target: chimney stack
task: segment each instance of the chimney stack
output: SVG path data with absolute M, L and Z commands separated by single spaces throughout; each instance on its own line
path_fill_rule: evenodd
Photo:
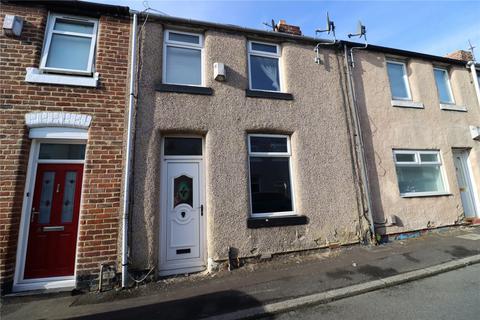
M 467 62 L 473 60 L 472 52 L 463 50 L 459 50 L 452 53 L 446 55 L 447 59 L 448 58 L 465 61 Z
M 281 21 L 277 23 L 276 27 L 276 31 L 278 32 L 290 34 L 300 36 L 302 35 L 302 33 L 300 29 L 300 27 L 292 25 L 288 25 L 285 20 L 279 20 Z

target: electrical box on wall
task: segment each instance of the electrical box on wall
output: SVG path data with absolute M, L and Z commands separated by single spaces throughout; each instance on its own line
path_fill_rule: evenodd
M 10 36 L 17 36 L 17 37 L 21 35 L 23 26 L 23 18 L 13 15 L 5 15 L 4 20 L 3 26 L 4 34 Z
M 474 126 L 470 126 L 470 131 L 473 139 L 479 141 L 480 141 L 480 127 Z
M 226 79 L 226 74 L 225 67 L 223 63 L 214 63 L 214 79 L 218 81 L 225 81 Z

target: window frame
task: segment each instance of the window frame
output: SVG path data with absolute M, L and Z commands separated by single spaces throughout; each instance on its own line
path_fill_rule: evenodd
M 455 98 L 451 87 L 450 78 L 450 74 L 448 69 L 444 67 L 434 66 L 433 68 L 434 74 L 434 78 L 437 90 L 437 94 L 440 104 L 455 105 Z M 435 75 L 435 70 L 443 71 L 446 76 L 446 82 L 451 101 L 442 101 L 440 97 L 440 94 L 438 86 Z
M 249 90 L 256 91 L 268 92 L 279 93 L 285 93 L 284 88 L 283 80 L 282 61 L 281 57 L 282 55 L 281 51 L 282 49 L 279 44 L 259 41 L 253 40 L 248 40 L 247 47 L 247 56 L 248 72 Z M 251 64 L 251 55 L 270 58 L 277 58 L 278 62 L 279 84 L 280 88 L 278 91 L 272 90 L 256 89 L 252 87 Z M 252 43 L 256 43 L 265 45 L 274 46 L 276 47 L 276 53 L 271 53 L 263 51 L 260 51 L 252 49 Z
M 204 72 L 205 74 L 204 59 L 204 38 L 203 34 L 199 33 L 190 32 L 173 30 L 174 29 L 168 29 L 164 31 L 163 48 L 162 71 L 162 84 L 176 85 L 196 87 L 205 87 L 205 79 Z M 199 50 L 201 55 L 200 62 L 200 68 L 201 82 L 199 85 L 191 84 L 177 83 L 167 82 L 167 70 L 166 66 L 167 58 L 167 48 L 168 46 L 180 48 L 189 49 Z M 197 44 L 178 41 L 173 40 L 169 40 L 170 33 L 185 34 L 183 35 L 198 36 L 199 38 L 199 43 Z
M 402 193 L 398 182 L 398 173 L 396 173 L 398 190 L 399 190 L 400 196 L 405 198 L 410 197 L 420 197 L 446 195 L 450 194 L 449 190 L 449 186 L 442 159 L 441 155 L 440 150 L 416 150 L 394 149 L 393 152 L 393 159 L 395 167 L 395 172 L 398 166 L 403 167 L 439 166 L 442 180 L 444 187 L 443 191 L 412 192 Z M 413 161 L 397 161 L 396 156 L 398 154 L 413 154 L 416 159 Z M 421 161 L 421 154 L 435 154 L 437 157 L 437 161 Z
M 55 73 L 61 73 L 79 75 L 93 75 L 95 68 L 95 61 L 94 61 L 97 43 L 97 37 L 99 20 L 94 18 L 82 16 L 63 14 L 53 13 L 49 12 L 47 22 L 44 38 L 44 41 L 41 56 L 39 69 L 43 71 Z M 77 37 L 91 38 L 87 70 L 82 70 L 46 67 L 53 34 L 59 34 Z M 86 35 L 88 34 L 66 31 L 57 31 L 53 29 L 57 20 L 58 19 L 76 22 L 82 22 L 93 23 L 93 30 L 91 35 Z
M 293 168 L 291 159 L 292 157 L 290 142 L 290 136 L 281 134 L 247 134 L 248 166 L 248 184 L 250 207 L 250 217 L 253 218 L 276 217 L 293 216 L 297 216 L 296 210 L 295 195 L 295 190 L 293 178 Z M 289 173 L 290 187 L 292 206 L 292 210 L 290 211 L 277 212 L 255 213 L 253 211 L 252 193 L 251 186 L 251 177 L 250 158 L 253 157 L 288 157 L 289 161 Z M 287 152 L 251 152 L 251 137 L 259 137 L 282 138 L 287 138 Z
M 387 59 L 386 62 L 387 72 L 387 76 L 389 80 L 390 90 L 391 95 L 393 100 L 412 101 L 411 89 L 409 84 L 407 70 L 407 63 L 405 62 L 392 59 Z M 402 78 L 407 90 L 407 98 L 394 96 L 391 87 L 391 82 L 390 77 L 388 71 L 388 64 L 395 64 L 400 65 L 402 66 L 403 74 Z

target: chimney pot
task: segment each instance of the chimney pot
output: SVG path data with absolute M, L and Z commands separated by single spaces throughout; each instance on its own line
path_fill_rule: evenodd
M 294 35 L 298 35 L 298 36 L 302 35 L 302 33 L 300 27 L 298 26 L 291 25 L 287 24 L 285 20 L 283 19 L 281 19 L 277 25 L 276 27 L 276 31 L 281 33 L 285 33 Z
M 458 50 L 454 52 L 446 55 L 446 57 L 453 59 L 465 61 L 472 61 L 473 59 L 472 53 L 468 51 L 462 50 Z

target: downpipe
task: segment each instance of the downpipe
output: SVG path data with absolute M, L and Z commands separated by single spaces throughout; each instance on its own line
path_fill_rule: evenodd
M 370 241 L 375 242 L 375 229 L 373 219 L 371 194 L 370 190 L 366 160 L 364 144 L 360 121 L 358 113 L 358 109 L 354 85 L 353 76 L 349 59 L 351 59 L 352 67 L 354 65 L 353 47 L 350 51 L 350 54 L 346 44 L 344 44 L 344 51 L 347 77 L 348 79 L 348 89 L 352 104 L 352 109 L 354 126 L 356 131 L 355 136 L 357 146 L 358 144 L 357 152 L 360 163 L 360 171 L 362 183 L 366 200 L 367 210 L 367 217 L 369 221 L 369 226 L 371 237 Z
M 477 72 L 477 67 L 480 67 L 480 66 L 475 63 L 475 61 L 469 61 L 467 64 L 467 68 L 470 68 L 473 79 L 474 84 L 478 102 L 480 107 L 480 85 L 478 76 Z
M 136 61 L 137 15 L 135 12 L 133 15 L 132 29 L 131 48 L 130 79 L 129 84 L 128 120 L 127 127 L 127 139 L 125 165 L 123 198 L 122 227 L 122 258 L 121 256 L 122 272 L 121 280 L 122 282 L 122 288 L 128 288 L 128 228 L 130 187 L 131 165 L 131 155 L 132 135 L 134 104 L 134 96 L 136 72 Z

